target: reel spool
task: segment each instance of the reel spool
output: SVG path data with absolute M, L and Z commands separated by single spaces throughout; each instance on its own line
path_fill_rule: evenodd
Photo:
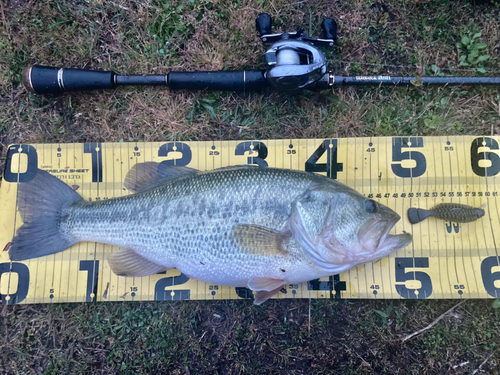
M 270 86 L 278 91 L 293 92 L 303 89 L 314 91 L 324 90 L 334 87 L 353 86 L 406 85 L 414 84 L 417 77 L 394 77 L 386 75 L 372 76 L 340 76 L 326 70 L 326 57 L 319 47 L 332 47 L 336 44 L 337 24 L 332 18 L 326 18 L 322 23 L 323 39 L 310 37 L 301 30 L 273 35 L 271 17 L 263 12 L 256 20 L 256 27 L 264 44 L 272 44 L 265 53 L 267 69 L 208 71 L 180 72 L 174 71 L 164 75 L 119 75 L 112 71 L 107 71 L 52 67 L 39 65 L 28 66 L 23 75 L 23 83 L 28 91 L 38 94 L 60 94 L 66 92 L 112 89 L 122 86 L 165 86 L 172 90 L 203 90 L 226 91 L 259 91 Z M 418 77 L 418 81 L 423 85 L 500 85 L 500 77 L 432 77 Z
M 256 27 L 264 44 L 272 44 L 270 48 L 265 52 L 265 58 L 267 65 L 265 76 L 272 86 L 279 91 L 293 91 L 301 89 L 321 79 L 327 73 L 326 68 L 327 61 L 323 52 L 317 47 L 333 47 L 336 41 L 337 29 L 337 24 L 332 18 L 323 19 L 322 26 L 324 37 L 323 39 L 314 38 L 304 34 L 302 29 L 295 32 L 276 34 L 271 34 L 272 26 L 272 21 L 270 16 L 266 13 L 261 13 L 256 20 Z

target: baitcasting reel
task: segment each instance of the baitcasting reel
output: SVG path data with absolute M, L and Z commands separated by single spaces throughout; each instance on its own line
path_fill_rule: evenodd
M 256 27 L 263 43 L 273 45 L 265 52 L 265 59 L 268 66 L 265 75 L 267 79 L 273 87 L 280 91 L 294 91 L 305 87 L 321 79 L 326 73 L 326 66 L 327 62 L 325 54 L 316 47 L 333 47 L 336 41 L 337 29 L 337 24 L 332 18 L 323 19 L 322 26 L 324 37 L 323 39 L 314 38 L 304 34 L 302 29 L 295 32 L 291 32 L 278 34 L 272 34 L 272 20 L 268 13 L 261 13 L 256 20 Z
M 68 68 L 61 68 L 35 65 L 27 68 L 23 75 L 24 86 L 31 92 L 38 94 L 59 94 L 65 92 L 73 92 L 108 89 L 113 89 L 119 86 L 136 86 L 140 85 L 157 86 L 166 86 L 171 90 L 201 90 L 224 91 L 258 91 L 271 87 L 282 92 L 295 92 L 303 89 L 318 91 L 340 86 L 413 85 L 418 77 L 392 77 L 387 75 L 371 76 L 339 76 L 326 69 L 326 57 L 318 47 L 332 47 L 336 44 L 337 24 L 333 19 L 327 18 L 322 22 L 323 40 L 308 36 L 301 30 L 279 34 L 273 34 L 271 17 L 265 13 L 261 13 L 256 20 L 256 27 L 264 44 L 272 44 L 265 53 L 266 69 L 181 72 L 174 71 L 164 75 L 119 75 L 112 71 L 102 71 Z M 419 77 L 419 85 L 459 85 L 463 84 L 494 85 L 500 84 L 500 77 L 446 77 Z

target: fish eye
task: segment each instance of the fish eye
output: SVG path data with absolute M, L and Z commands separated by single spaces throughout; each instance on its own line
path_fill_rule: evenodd
M 376 213 L 378 210 L 378 203 L 375 201 L 371 199 L 365 199 L 364 203 L 364 207 L 367 212 L 370 213 Z

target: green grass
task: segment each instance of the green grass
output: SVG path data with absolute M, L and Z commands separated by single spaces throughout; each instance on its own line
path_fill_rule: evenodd
M 255 32 L 254 19 L 262 11 L 272 13 L 277 32 L 303 27 L 319 37 L 321 19 L 328 14 L 339 21 L 339 45 L 327 53 L 331 68 L 341 74 L 476 74 L 479 66 L 494 74 L 500 71 L 495 55 L 499 18 L 498 7 L 461 2 L 458 6 L 449 1 L 413 2 L 392 1 L 382 6 L 367 2 L 353 1 L 340 5 L 326 5 L 319 1 L 299 2 L 295 5 L 284 2 L 263 3 L 257 6 L 241 1 L 225 1 L 213 4 L 207 1 L 143 1 L 140 6 L 134 2 L 76 3 L 60 0 L 28 6 L 20 0 L 3 9 L 6 21 L 0 37 L 2 96 L 0 116 L 0 143 L 3 154 L 7 144 L 18 142 L 117 141 L 121 139 L 164 140 L 176 137 L 185 139 L 288 138 L 303 137 L 383 135 L 483 134 L 498 130 L 498 99 L 496 89 L 484 88 L 344 88 L 317 93 L 306 92 L 293 96 L 269 92 L 258 94 L 179 92 L 150 88 L 123 88 L 114 91 L 75 94 L 53 97 L 28 96 L 20 83 L 22 71 L 31 63 L 95 69 L 111 69 L 124 74 L 166 73 L 171 70 L 209 70 L 264 67 L 263 54 L 265 50 Z M 460 44 L 464 36 L 482 33 L 473 43 L 481 46 L 480 53 L 491 57 L 470 67 L 460 66 Z
M 472 373 L 497 348 L 500 327 L 498 310 L 492 310 L 490 301 L 468 301 L 430 330 L 404 343 L 402 338 L 427 325 L 453 305 L 455 301 L 347 301 L 301 300 L 297 301 L 272 301 L 256 308 L 249 301 L 124 303 L 26 306 L 4 308 L 1 327 L 4 334 L 0 341 L 3 355 L 0 364 L 7 373 L 29 373 L 33 367 L 42 369 L 47 374 L 70 373 L 111 373 L 132 374 L 141 373 L 254 374 L 276 373 L 281 374 L 346 374 L 393 373 L 420 374 L 424 367 L 430 373 L 454 373 L 453 366 L 459 367 L 458 373 Z M 483 366 L 483 370 L 492 370 L 499 358 L 494 356 L 491 362 Z
M 500 95 L 496 87 L 448 87 L 342 88 L 320 93 L 304 92 L 293 96 L 274 92 L 252 93 L 171 92 L 157 88 L 123 88 L 111 91 L 48 96 L 29 95 L 20 84 L 22 71 L 31 64 L 111 70 L 125 74 L 164 74 L 171 70 L 180 71 L 264 68 L 264 48 L 255 31 L 255 19 L 261 11 L 272 14 L 276 32 L 289 31 L 301 27 L 319 37 L 322 18 L 329 15 L 339 21 L 339 45 L 327 53 L 330 69 L 341 75 L 383 74 L 392 75 L 485 75 L 500 75 L 498 52 L 500 10 L 496 1 L 388 0 L 382 4 L 363 0 L 351 0 L 342 2 L 306 1 L 192 0 L 38 1 L 13 0 L 0 4 L 0 170 L 3 166 L 7 144 L 39 142 L 148 141 L 382 136 L 488 134 L 500 134 Z M 0 373 L 14 374 L 37 373 L 127 374 L 140 373 L 199 374 L 372 374 L 470 374 L 479 369 L 497 375 L 500 319 L 491 301 L 468 301 L 428 331 L 402 344 L 401 338 L 426 326 L 456 302 L 450 301 L 372 301 L 288 300 L 270 301 L 258 308 L 245 301 L 208 302 L 68 304 L 3 307 L 0 319 Z M 459 57 L 476 49 L 478 54 L 467 67 Z

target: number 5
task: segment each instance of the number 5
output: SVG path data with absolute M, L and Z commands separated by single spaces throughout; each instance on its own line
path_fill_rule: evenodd
M 406 178 L 417 177 L 422 176 L 426 170 L 426 160 L 424 155 L 420 152 L 410 150 L 402 153 L 403 148 L 423 147 L 423 137 L 417 137 L 405 138 L 395 137 L 393 140 L 392 154 L 393 154 L 392 160 L 395 162 L 400 162 L 404 160 L 414 160 L 417 165 L 413 168 L 405 168 L 400 164 L 391 164 L 392 170 L 398 177 Z
M 401 297 L 409 299 L 423 299 L 427 298 L 431 295 L 433 290 L 430 276 L 426 273 L 422 271 L 413 271 L 405 272 L 406 268 L 429 268 L 429 262 L 428 258 L 395 258 L 395 263 L 396 283 L 405 283 L 406 281 L 415 280 L 420 281 L 421 287 L 417 289 L 407 288 L 406 284 L 396 285 L 396 290 Z M 414 292 L 418 290 L 418 294 Z

